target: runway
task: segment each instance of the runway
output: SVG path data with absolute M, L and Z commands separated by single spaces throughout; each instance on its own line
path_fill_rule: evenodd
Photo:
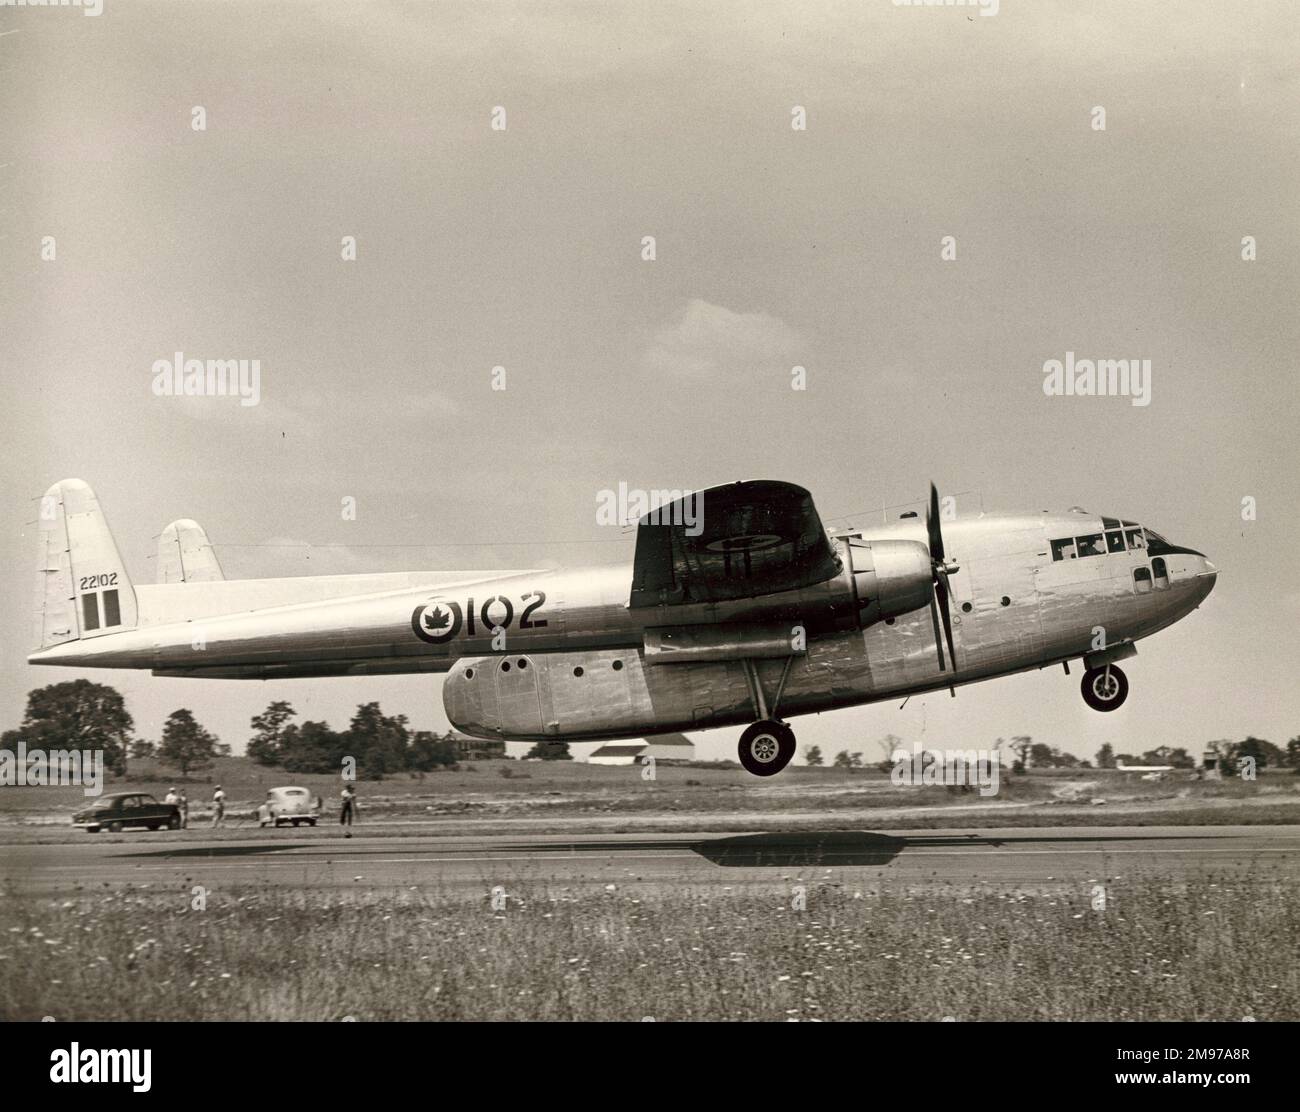
M 307 836 L 285 829 L 238 841 L 205 840 L 199 832 L 87 837 L 85 844 L 17 845 L 0 848 L 0 882 L 18 891 L 55 894 L 126 885 L 163 889 L 175 886 L 394 889 L 427 888 L 477 897 L 495 886 L 561 889 L 611 885 L 656 888 L 713 886 L 785 892 L 793 881 L 838 885 L 869 891 L 880 885 L 926 887 L 951 885 L 1032 891 L 1066 887 L 1097 880 L 1146 876 L 1177 880 L 1211 876 L 1293 882 L 1300 880 L 1300 826 L 1084 827 L 931 830 L 891 833 L 866 831 L 583 835 L 409 836 Z

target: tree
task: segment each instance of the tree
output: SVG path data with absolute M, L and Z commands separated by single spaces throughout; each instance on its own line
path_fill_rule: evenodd
M 1030 746 L 1029 753 L 1029 763 L 1034 767 L 1055 767 L 1057 763 L 1055 750 L 1043 743 L 1035 743 Z
M 410 740 L 407 716 L 384 716 L 377 701 L 359 705 L 346 735 L 350 753 L 356 757 L 358 770 L 364 772 L 366 778 L 382 779 L 384 775 L 404 770 L 407 766 Z
M 1033 744 L 1032 736 L 1014 736 L 1010 743 L 1010 747 L 1016 756 L 1015 766 L 1018 770 L 1022 771 L 1028 768 Z
M 546 740 L 538 741 L 528 753 L 525 758 L 547 760 L 571 760 L 568 743 L 563 741 L 546 739 Z
M 1100 769 L 1111 769 L 1115 768 L 1116 760 L 1113 748 L 1109 742 L 1103 744 L 1096 754 L 1096 766 Z
M 151 740 L 140 738 L 136 738 L 131 741 L 129 748 L 129 755 L 131 759 L 141 759 L 155 757 L 157 750 L 157 744 Z
M 280 766 L 290 772 L 339 773 L 343 758 L 351 752 L 347 734 L 334 731 L 325 722 L 305 721 L 301 726 L 291 723 L 283 728 L 281 744 L 282 761 Z
M 186 779 L 190 771 L 202 771 L 211 767 L 217 752 L 218 739 L 198 723 L 190 710 L 182 708 L 173 712 L 165 723 L 158 755 L 163 762 L 178 768 L 182 779 Z
M 255 733 L 247 745 L 247 756 L 260 765 L 273 766 L 282 763 L 285 726 L 297 715 L 289 702 L 280 700 L 272 702 L 262 713 L 252 718 L 250 724 Z
M 132 717 L 126 710 L 123 696 L 114 688 L 82 679 L 49 685 L 29 692 L 26 712 L 20 730 L 28 746 L 45 750 L 72 749 L 103 752 L 106 767 L 117 775 L 125 774 L 127 751 L 134 725 Z
M 836 756 L 833 762 L 833 766 L 839 768 L 851 769 L 860 768 L 862 765 L 862 755 L 856 752 L 852 753 L 842 750 Z
M 823 756 L 819 746 L 813 745 L 805 748 L 805 761 L 808 766 L 818 767 L 824 764 Z
M 1300 772 L 1300 736 L 1296 736 L 1288 741 L 1286 749 L 1286 764 Z
M 1234 757 L 1239 758 L 1246 757 L 1253 758 L 1257 769 L 1262 769 L 1272 765 L 1276 767 L 1282 764 L 1284 759 L 1283 753 L 1277 746 L 1266 740 L 1249 736 L 1236 747 Z
M 902 738 L 890 733 L 877 740 L 877 745 L 882 754 L 882 758 L 877 767 L 888 772 L 894 765 L 894 754 L 902 744 Z

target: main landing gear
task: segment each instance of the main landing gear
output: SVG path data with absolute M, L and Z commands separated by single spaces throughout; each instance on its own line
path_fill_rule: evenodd
M 739 743 L 739 760 L 746 771 L 759 776 L 770 776 L 782 770 L 794 756 L 796 745 L 794 733 L 787 724 L 773 719 L 763 719 L 749 726 L 743 733 Z
M 756 776 L 772 776 L 787 766 L 795 754 L 796 742 L 793 730 L 785 723 L 776 718 L 776 710 L 793 662 L 793 657 L 787 657 L 770 711 L 766 702 L 761 679 L 754 661 L 746 659 L 743 663 L 755 713 L 758 719 L 743 732 L 738 747 L 739 761 L 746 771 Z
M 1081 684 L 1082 696 L 1087 705 L 1096 711 L 1107 712 L 1118 709 L 1126 700 L 1129 689 L 1128 679 L 1118 666 L 1110 664 L 1102 667 L 1085 670 Z

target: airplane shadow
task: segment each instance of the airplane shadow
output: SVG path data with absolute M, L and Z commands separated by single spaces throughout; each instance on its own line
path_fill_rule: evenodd
M 204 847 L 181 847 L 121 854 L 115 854 L 114 857 L 133 858 L 201 858 L 255 856 L 298 849 L 319 848 L 319 843 L 267 843 L 257 845 L 224 845 Z
M 833 866 L 887 866 L 907 848 L 980 847 L 1005 847 L 1021 843 L 1048 845 L 1171 840 L 1177 840 L 1180 835 L 1047 835 L 988 837 L 971 834 L 958 835 L 914 833 L 895 835 L 866 831 L 790 831 L 734 835 L 715 838 L 684 838 L 668 836 L 636 840 L 548 843 L 544 848 L 575 853 L 616 853 L 622 851 L 688 849 L 719 866 L 747 868 Z M 536 844 L 504 847 L 516 852 L 539 849 Z M 1229 837 L 1200 833 L 1197 839 Z

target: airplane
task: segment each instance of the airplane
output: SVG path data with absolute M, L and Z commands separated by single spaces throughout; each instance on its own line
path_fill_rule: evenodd
M 526 741 L 595 741 L 740 725 L 739 762 L 752 775 L 775 775 L 795 756 L 795 735 L 785 718 L 961 686 L 1082 659 L 1082 699 L 1096 711 L 1113 712 L 1126 702 L 1130 684 L 1116 662 L 1135 656 L 1137 642 L 1188 615 L 1210 594 L 1218 569 L 1203 555 L 1135 522 L 1086 512 L 992 513 L 941 520 L 935 485 L 923 520 L 914 511 L 879 527 L 826 529 L 806 489 L 781 480 L 742 481 L 688 494 L 639 518 L 632 564 L 574 570 L 453 571 L 227 580 L 204 530 L 188 518 L 168 525 L 159 538 L 159 583 L 132 585 L 92 488 L 78 479 L 53 485 L 42 500 L 36 665 L 147 669 L 157 676 L 244 679 L 446 673 L 442 702 L 450 723 L 472 737 Z

